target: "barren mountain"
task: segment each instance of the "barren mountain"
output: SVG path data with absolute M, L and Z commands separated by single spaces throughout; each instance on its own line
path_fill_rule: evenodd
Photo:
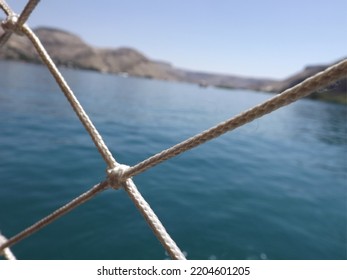
M 35 32 L 57 65 L 64 66 L 72 68 L 87 69 L 103 72 L 112 73 L 127 73 L 134 76 L 147 77 L 170 80 L 176 80 L 175 76 L 171 74 L 168 70 L 160 64 L 150 60 L 136 50 L 129 48 L 107 49 L 92 47 L 75 35 L 65 31 L 49 28 L 36 28 Z M 35 52 L 33 47 L 30 43 L 27 38 L 18 36 L 12 36 L 9 42 L 5 45 L 0 53 L 0 59 L 4 59 L 21 60 L 30 62 L 41 63 Z
M 232 88 L 256 88 L 266 84 L 270 81 L 259 79 L 245 78 L 236 76 L 212 74 L 199 72 L 195 72 L 174 68 L 168 63 L 151 60 L 136 50 L 129 48 L 107 49 L 93 47 L 87 44 L 77 36 L 68 32 L 56 29 L 48 28 L 36 28 L 35 32 L 57 65 L 74 68 L 87 69 L 109 73 L 126 73 L 130 75 L 149 78 L 168 80 L 181 81 L 193 83 L 227 87 Z M 12 36 L 10 40 L 4 47 L 0 53 L 0 59 L 8 59 L 29 61 L 39 63 L 40 61 L 35 53 L 33 47 L 25 37 Z
M 300 83 L 309 77 L 318 73 L 324 70 L 330 66 L 336 63 L 335 61 L 333 64 L 325 65 L 320 65 L 308 66 L 301 71 L 281 81 L 275 82 L 264 86 L 259 88 L 260 90 L 265 91 L 278 93 L 283 91 L 295 85 Z M 310 98 L 319 99 L 341 103 L 347 104 L 347 76 L 343 79 L 339 80 L 331 85 L 310 95 Z
M 178 81 L 198 84 L 202 86 L 214 86 L 226 88 L 233 88 L 259 90 L 278 93 L 302 81 L 313 74 L 325 69 L 330 65 L 312 66 L 307 67 L 302 71 L 282 81 L 243 77 L 231 75 L 206 73 L 175 68 L 171 64 L 164 62 L 152 60 L 147 57 L 143 54 L 134 49 L 125 47 L 112 49 L 98 48 L 89 45 L 77 36 L 66 31 L 46 27 L 44 28 L 38 28 L 34 30 L 52 58 L 57 65 L 71 68 L 86 69 L 107 73 L 121 74 L 125 74 L 133 76 L 165 80 Z M 0 59 L 15 60 L 37 63 L 41 63 L 32 45 L 27 38 L 13 35 L 9 41 L 0 51 Z M 342 79 L 333 85 L 319 92 L 313 94 L 311 97 L 333 101 L 347 103 L 346 96 L 346 79 Z M 3 32 L 0 27 L 0 35 Z

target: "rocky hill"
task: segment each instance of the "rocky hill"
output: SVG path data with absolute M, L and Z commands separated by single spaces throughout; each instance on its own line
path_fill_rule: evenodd
M 335 62 L 327 65 L 320 65 L 308 66 L 301 71 L 283 80 L 268 84 L 259 88 L 259 90 L 278 93 L 283 91 L 303 81 L 307 78 L 320 72 L 324 70 L 337 62 Z M 310 98 L 323 100 L 347 104 L 347 77 L 344 78 L 327 87 L 310 95 Z
M 36 28 L 35 32 L 57 65 L 73 68 L 86 69 L 109 73 L 127 73 L 131 75 L 143 77 L 150 77 L 169 80 L 173 80 L 176 78 L 167 69 L 158 63 L 151 61 L 142 54 L 134 49 L 128 48 L 108 49 L 96 48 L 89 45 L 75 35 L 65 31 L 49 28 Z M 0 53 L 0 59 L 24 60 L 30 62 L 41 63 L 28 39 L 24 37 L 12 36 L 10 40 L 4 47 Z
M 128 48 L 106 49 L 100 48 L 96 48 L 87 44 L 77 36 L 68 32 L 56 29 L 48 28 L 38 28 L 34 30 L 49 53 L 57 65 L 73 68 L 86 69 L 109 73 L 125 73 L 134 76 L 166 80 L 179 81 L 232 88 L 257 88 L 265 85 L 272 81 L 226 75 L 213 74 L 198 72 L 194 72 L 176 68 L 169 63 L 152 60 L 134 49 Z M 32 45 L 25 37 L 12 36 L 10 40 L 4 47 L 0 53 L 0 59 L 4 59 L 19 60 L 31 62 L 40 63 Z
M 57 65 L 71 68 L 86 69 L 107 73 L 124 74 L 140 77 L 174 81 L 178 81 L 198 84 L 202 86 L 214 86 L 233 89 L 234 88 L 258 90 L 278 93 L 302 81 L 311 75 L 325 69 L 329 65 L 315 66 L 311 66 L 285 80 L 281 81 L 243 77 L 231 75 L 216 74 L 192 71 L 175 68 L 170 64 L 165 62 L 152 60 L 136 50 L 131 48 L 119 48 L 115 49 L 97 48 L 89 45 L 77 36 L 66 31 L 50 28 L 42 27 L 34 30 Z M 0 59 L 15 60 L 37 63 L 41 63 L 33 47 L 26 37 L 12 36 L 8 43 L 0 50 Z M 313 98 L 325 99 L 338 102 L 347 103 L 346 96 L 346 79 L 344 79 L 322 91 L 312 94 Z M 0 27 L 0 35 L 3 32 Z

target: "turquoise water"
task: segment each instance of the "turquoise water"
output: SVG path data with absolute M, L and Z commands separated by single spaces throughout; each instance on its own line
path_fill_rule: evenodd
M 134 178 L 135 182 L 180 248 L 184 251 L 189 259 L 347 259 L 347 144 L 346 107 L 307 100 L 301 100 L 154 168 Z M 10 62 L 0 62 L 0 231 L 10 237 L 104 179 L 106 166 L 60 91 L 44 67 Z M 192 85 L 106 75 L 91 72 L 62 69 L 63 73 L 118 161 L 132 166 L 149 156 L 267 99 L 272 95 L 245 91 L 230 91 L 212 88 L 203 89 Z M 123 191 L 107 190 L 90 201 L 12 248 L 18 259 L 166 259 L 167 255 L 130 200 Z

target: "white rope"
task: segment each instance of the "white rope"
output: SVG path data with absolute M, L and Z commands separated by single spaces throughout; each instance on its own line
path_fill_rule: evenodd
M 156 236 L 168 253 L 172 259 L 180 260 L 184 260 L 186 259 L 184 255 L 178 247 L 174 241 L 169 235 L 164 227 L 158 218 L 149 205 L 142 196 L 131 179 L 127 179 L 123 187 L 127 193 L 147 222 Z
M 129 177 L 137 175 L 162 162 L 220 136 L 225 133 L 230 131 L 276 110 L 310 94 L 311 93 L 336 81 L 347 76 L 347 59 L 340 62 L 313 76 L 308 78 L 301 83 L 293 87 L 288 89 L 266 101 L 224 122 L 222 122 L 211 128 L 184 141 L 147 159 L 131 167 L 125 171 L 124 177 Z
M 93 124 L 63 77 L 36 35 L 32 31 L 28 26 L 24 24 L 26 20 L 38 2 L 39 1 L 30 1 L 24 10 L 25 15 L 20 15 L 19 19 L 13 17 L 11 12 L 7 20 L 3 24 L 8 33 L 22 33 L 26 35 L 32 43 L 43 61 L 46 65 L 60 87 L 75 112 L 89 134 L 98 150 L 108 165 L 108 181 L 114 189 L 119 189 L 123 184 L 123 174 L 127 167 L 116 162 L 101 136 Z M 127 192 L 134 202 L 136 206 L 144 216 L 149 225 L 169 254 L 174 258 L 182 259 L 183 255 L 175 243 L 168 234 L 158 218 L 138 191 L 133 191 L 137 187 L 132 181 L 128 189 L 132 191 Z M 20 233 L 16 236 L 23 238 L 49 223 L 44 219 Z M 17 238 L 12 238 L 13 243 Z M 129 186 L 126 182 L 124 186 Z
M 0 251 L 1 251 L 17 243 L 27 237 L 33 234 L 46 226 L 69 212 L 78 206 L 84 203 L 101 192 L 108 188 L 108 182 L 104 181 L 94 186 L 90 189 L 71 201 L 65 204 L 61 207 L 52 213 L 46 216 L 37 222 L 28 227 L 14 236 L 12 237 L 2 244 L 0 242 Z
M 1 0 L 0 1 L 0 7 L 4 12 L 7 16 L 8 16 L 13 13 L 11 9 L 7 3 L 5 2 L 7 1 Z
M 34 34 L 30 28 L 24 25 L 22 31 L 29 39 L 32 43 L 37 51 L 40 57 L 47 67 L 56 81 L 59 86 L 72 107 L 76 114 L 90 136 L 98 150 L 107 164 L 109 168 L 113 168 L 118 165 L 101 136 L 92 122 L 75 96 L 73 92 L 56 66 L 43 46 L 38 37 Z
M 7 259 L 15 259 L 8 247 L 27 237 L 78 206 L 108 187 L 108 185 L 116 189 L 123 187 L 135 205 L 144 217 L 158 239 L 173 259 L 185 259 L 183 254 L 167 232 L 156 215 L 137 189 L 134 183 L 130 177 L 134 176 L 166 160 L 206 142 L 240 126 L 297 100 L 302 97 L 347 75 L 347 59 L 312 77 L 257 106 L 208 130 L 190 138 L 132 167 L 117 163 L 100 135 L 54 63 L 37 37 L 25 23 L 29 16 L 40 0 L 30 0 L 19 17 L 14 14 L 5 1 L 0 0 L 0 6 L 8 17 L 2 24 L 5 32 L 0 39 L 0 46 L 4 44 L 13 33 L 26 35 L 35 47 L 39 55 L 48 68 L 92 139 L 95 145 L 107 164 L 107 174 L 108 180 L 98 184 L 88 191 L 28 228 L 8 240 L 0 235 L 0 251 Z
M 114 178 L 110 180 L 113 188 L 117 189 L 121 187 L 122 176 L 125 171 L 115 160 L 101 137 L 78 101 L 60 73 L 35 34 L 28 27 L 24 26 L 23 28 L 23 32 L 33 43 L 39 54 L 53 75 L 78 116 L 93 140 L 98 149 L 111 169 L 111 172 L 107 175 L 113 175 Z M 167 244 L 175 243 L 174 242 L 166 231 L 156 229 L 156 225 L 162 225 L 157 216 L 151 214 L 149 219 L 146 219 L 153 231 L 156 233 L 157 237 L 161 234 L 166 234 L 160 239 L 165 240 L 171 239 L 171 242 L 162 242 L 162 244 L 171 256 L 171 247 L 167 247 Z M 144 204 L 145 203 L 136 204 L 137 208 L 143 213 L 151 212 L 146 209 L 141 209 Z M 145 202 L 144 198 L 138 193 L 136 197 L 141 198 L 141 202 Z M 176 246 L 178 251 L 178 247 Z
M 1 251 L 0 249 L 0 255 L 2 255 L 6 258 L 4 259 L 11 260 L 16 260 L 16 258 L 9 248 L 5 248 Z M 4 245 L 7 241 L 7 240 L 0 232 L 0 247 L 3 243 Z
M 4 11 L 7 16 L 7 19 L 11 18 L 13 15 L 13 13 L 11 9 L 5 1 L 1 0 L 0 1 L 0 8 Z M 0 48 L 9 40 L 12 34 L 12 32 L 10 31 L 4 30 L 5 32 L 1 35 L 0 40 Z M 4 24 L 6 24 L 6 21 L 3 21 L 1 25 L 4 29 Z
M 124 177 L 124 173 L 130 168 L 129 166 L 122 164 L 120 164 L 115 167 L 106 171 L 108 176 L 108 180 L 110 185 L 111 186 L 115 189 L 117 189 L 121 187 L 123 182 L 125 181 Z
M 27 4 L 24 8 L 20 16 L 15 15 L 9 6 L 4 0 L 0 0 L 0 6 L 8 17 L 7 18 L 3 23 L 2 21 L 2 26 L 5 32 L 0 38 L 0 47 L 2 47 L 10 38 L 12 34 L 12 33 L 16 33 L 18 35 L 23 35 L 20 30 L 27 20 L 39 2 L 41 0 L 29 0 Z

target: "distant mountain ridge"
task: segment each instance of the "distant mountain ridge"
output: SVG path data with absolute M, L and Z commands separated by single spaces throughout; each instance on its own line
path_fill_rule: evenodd
M 270 92 L 281 92 L 303 81 L 311 76 L 316 74 L 324 70 L 330 66 L 338 62 L 338 61 L 334 62 L 335 63 L 324 65 L 318 65 L 308 66 L 301 71 L 281 81 L 275 82 L 264 86 L 259 88 L 259 90 Z M 331 101 L 339 103 L 347 104 L 347 76 L 346 78 L 341 79 L 327 87 L 311 94 L 309 98 Z
M 325 69 L 329 65 L 315 66 L 311 66 L 296 74 L 282 81 L 278 81 L 270 79 L 265 79 L 242 77 L 234 75 L 216 74 L 186 70 L 173 67 L 170 63 L 152 60 L 145 56 L 145 55 L 134 49 L 126 47 L 114 49 L 106 48 L 97 48 L 89 45 L 77 36 L 69 32 L 52 28 L 42 27 L 33 29 L 57 65 L 64 66 L 71 68 L 86 69 L 107 73 L 119 74 L 123 74 L 140 77 L 183 82 L 194 83 L 204 86 L 214 86 L 226 88 L 233 88 L 257 90 L 272 92 L 280 92 L 292 86 L 313 74 Z M 41 63 L 32 45 L 27 38 L 18 36 L 12 36 L 10 40 L 0 51 L 0 59 L 15 60 L 37 63 Z M 327 99 L 332 92 L 332 101 L 347 103 L 346 96 L 346 78 L 326 89 L 329 94 L 316 93 L 311 97 Z

